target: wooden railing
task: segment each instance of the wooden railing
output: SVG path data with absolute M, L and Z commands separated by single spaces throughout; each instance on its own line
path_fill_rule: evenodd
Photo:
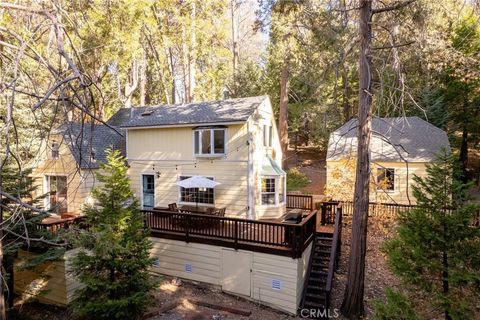
M 342 224 L 342 207 L 337 207 L 335 216 L 334 231 L 331 250 L 326 285 L 326 310 L 329 310 L 330 305 L 330 297 L 333 284 L 334 273 L 338 268 L 338 264 L 341 253 L 341 246 Z
M 287 208 L 298 209 L 310 210 L 311 212 L 313 209 L 313 196 L 309 195 L 305 195 L 287 194 L 287 199 L 286 206 Z
M 415 205 L 411 205 L 391 203 L 385 203 L 369 202 L 369 216 L 380 216 L 384 217 L 393 218 L 397 217 L 399 213 L 403 211 L 408 210 L 415 207 Z M 347 201 L 336 201 L 341 204 L 344 216 L 349 216 L 353 215 L 353 202 Z
M 180 213 L 164 210 L 143 210 L 145 217 L 145 226 L 150 229 L 153 237 L 167 238 L 171 239 L 215 245 L 288 256 L 299 258 L 313 239 L 316 231 L 316 211 L 312 212 L 297 224 L 293 224 L 226 217 L 222 217 L 205 214 Z
M 57 234 L 59 231 L 68 229 L 72 226 L 75 226 L 81 229 L 88 229 L 88 227 L 85 222 L 85 216 L 78 216 L 76 217 L 66 218 L 62 219 L 58 219 L 54 221 L 48 222 L 42 222 L 37 225 L 37 228 L 47 230 L 53 234 Z

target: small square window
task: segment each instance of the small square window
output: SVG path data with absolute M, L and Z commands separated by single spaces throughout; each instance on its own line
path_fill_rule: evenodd
M 395 177 L 395 169 L 391 168 L 378 168 L 377 171 L 377 190 L 384 190 L 393 191 L 395 186 L 394 187 Z

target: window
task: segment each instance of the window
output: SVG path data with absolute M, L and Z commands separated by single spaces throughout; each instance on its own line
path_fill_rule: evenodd
M 275 178 L 262 178 L 261 189 L 262 204 L 267 205 L 274 205 L 275 203 L 275 197 L 276 183 Z
M 394 182 L 395 170 L 392 168 L 378 168 L 377 171 L 377 188 L 378 190 L 382 190 L 393 191 L 394 189 Z
M 199 129 L 194 131 L 194 154 L 198 156 L 225 155 L 225 129 Z
M 270 177 L 263 177 L 261 180 L 261 205 L 279 205 L 285 203 L 285 176 L 274 176 Z
M 266 147 L 270 147 L 272 146 L 272 142 L 273 136 L 272 138 L 273 127 L 270 125 L 264 125 L 263 128 L 263 145 Z
M 53 141 L 51 145 L 51 158 L 57 160 L 55 159 L 59 159 L 59 144 L 57 142 Z
M 180 187 L 180 202 L 196 203 L 203 204 L 214 204 L 214 188 L 186 188 Z M 179 179 L 180 181 L 186 179 L 191 177 L 189 176 L 180 176 Z M 211 180 L 215 179 L 212 177 L 206 177 Z
M 58 214 L 65 213 L 68 211 L 67 208 L 68 201 L 67 200 L 67 176 L 46 176 L 46 185 L 48 193 L 47 201 L 48 205 L 50 211 L 55 212 Z
M 154 197 L 155 199 L 154 192 L 155 187 L 154 184 L 154 175 L 144 175 L 142 176 L 143 184 L 143 188 L 142 201 L 143 207 L 148 207 L 153 208 L 155 202 Z
M 285 181 L 285 177 L 284 176 L 280 176 L 278 181 L 279 181 L 278 187 L 279 197 L 279 203 L 284 203 L 285 201 L 284 189 L 285 185 L 284 186 Z

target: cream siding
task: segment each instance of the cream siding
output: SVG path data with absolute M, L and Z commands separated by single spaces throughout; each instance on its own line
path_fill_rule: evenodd
M 306 270 L 311 249 L 311 244 L 299 259 L 243 250 L 236 251 L 218 246 L 214 246 L 159 238 L 151 238 L 153 245 L 151 255 L 156 260 L 156 266 L 152 266 L 150 270 L 153 272 L 222 286 L 222 269 L 226 266 L 222 265 L 222 250 L 227 250 L 231 253 L 251 254 L 252 264 L 250 277 L 251 285 L 250 298 L 261 303 L 292 314 L 296 314 L 301 298 Z M 274 280 L 280 282 L 280 288 L 274 289 L 271 284 Z M 186 272 L 186 265 L 191 266 L 191 272 Z
M 70 250 L 65 253 L 63 259 L 57 261 L 44 263 L 31 270 L 19 270 L 18 268 L 27 256 L 36 254 L 24 251 L 20 251 L 16 266 L 14 281 L 14 290 L 16 294 L 21 294 L 26 298 L 33 297 L 42 303 L 64 306 L 72 301 L 75 295 L 75 291 L 83 287 L 74 276 L 70 273 L 72 259 L 78 250 Z
M 372 165 L 372 179 L 376 180 L 377 172 L 377 168 L 391 168 L 395 169 L 394 184 L 394 190 L 389 191 L 376 190 L 376 186 L 372 185 L 371 187 L 374 192 L 370 192 L 370 201 L 373 202 L 394 203 L 407 204 L 415 204 L 416 201 L 412 193 L 413 177 L 416 175 L 423 177 L 427 176 L 426 169 L 426 163 L 415 162 L 407 164 L 403 162 L 377 162 Z M 337 168 L 344 165 L 342 162 L 336 161 L 327 161 L 327 185 L 336 178 L 332 176 L 332 172 Z M 353 186 L 344 186 L 350 189 L 353 198 Z M 354 181 L 354 172 L 352 178 Z
M 277 218 L 281 216 L 285 213 L 286 209 L 285 205 L 281 204 L 277 206 L 261 204 L 261 175 L 262 163 L 265 156 L 268 155 L 272 157 L 281 168 L 282 153 L 275 116 L 269 99 L 266 99 L 259 107 L 256 113 L 251 116 L 249 120 L 250 131 L 252 132 L 253 166 L 253 181 L 255 212 L 255 218 L 260 219 Z M 263 143 L 263 125 L 271 125 L 273 137 L 271 147 L 265 147 Z
M 40 196 L 46 193 L 48 189 L 46 182 L 46 176 L 54 175 L 67 176 L 67 212 L 81 213 L 83 205 L 89 201 L 91 189 L 98 184 L 95 177 L 95 173 L 96 169 L 91 170 L 79 169 L 68 147 L 65 143 L 60 140 L 59 136 L 50 138 L 50 142 L 54 139 L 58 142 L 60 142 L 59 159 L 51 159 L 50 154 L 44 143 L 41 149 L 38 156 L 33 164 L 34 168 L 31 175 L 34 179 L 34 185 L 38 186 L 34 196 Z M 44 205 L 47 205 L 47 199 L 44 199 Z

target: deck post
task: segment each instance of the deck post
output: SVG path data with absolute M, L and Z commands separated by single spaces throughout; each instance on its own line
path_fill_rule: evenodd
M 238 222 L 236 219 L 234 222 L 234 249 L 237 250 L 238 250 Z
M 190 219 L 189 215 L 186 215 L 185 218 L 185 240 L 188 244 L 189 240 L 189 231 Z
M 327 203 L 323 202 L 321 208 L 321 225 L 325 225 L 326 223 L 326 204 Z

